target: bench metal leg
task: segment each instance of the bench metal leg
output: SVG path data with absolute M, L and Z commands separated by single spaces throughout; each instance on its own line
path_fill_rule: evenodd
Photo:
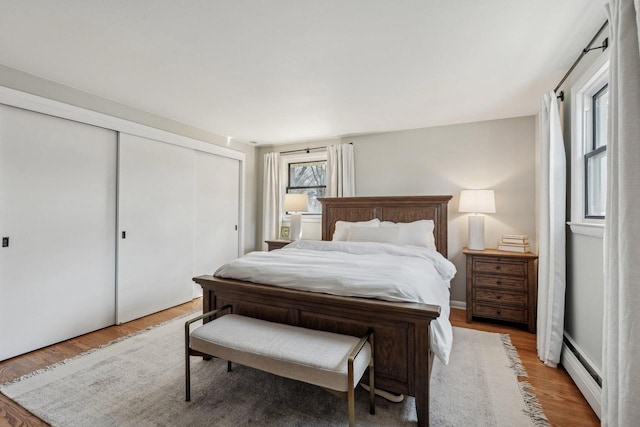
M 349 427 L 355 427 L 355 405 L 354 398 L 355 400 L 354 392 L 353 377 L 351 377 L 348 387 L 348 409 Z
M 227 363 L 227 372 L 232 372 L 232 363 L 233 362 L 229 361 Z
M 185 400 L 190 402 L 190 325 L 198 320 L 211 317 L 225 310 L 229 309 L 230 313 L 232 312 L 232 305 L 226 305 L 219 308 L 208 312 L 189 320 L 185 322 Z M 204 355 L 203 358 L 205 360 L 210 360 L 212 356 Z
M 374 336 L 372 333 L 369 337 L 369 341 L 371 349 L 371 356 L 369 364 L 369 370 L 370 402 L 370 414 L 375 415 L 375 385 L 374 380 L 375 382 L 374 361 Z
M 348 358 L 348 379 L 348 388 L 347 393 L 349 425 L 351 427 L 355 427 L 355 408 L 354 375 L 354 369 L 353 365 L 355 359 L 364 346 L 367 341 L 370 343 L 371 350 L 371 356 L 369 362 L 370 396 L 370 413 L 375 415 L 375 394 L 374 373 L 374 364 L 373 329 L 369 328 L 366 335 L 362 338 L 352 351 Z
M 190 359 L 189 344 L 189 340 L 188 325 L 186 326 L 185 343 L 185 400 L 190 402 Z

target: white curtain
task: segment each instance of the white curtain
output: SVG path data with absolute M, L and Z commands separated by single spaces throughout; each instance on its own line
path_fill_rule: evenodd
M 280 157 L 279 153 L 274 152 L 270 153 L 266 153 L 264 157 L 263 199 L 263 210 L 262 233 L 263 241 L 278 238 L 281 218 L 281 202 L 282 198 L 281 194 L 280 177 Z M 266 246 L 263 242 L 263 250 Z
M 556 367 L 560 359 L 563 338 L 565 289 L 565 256 L 566 162 L 562 132 L 556 96 L 553 91 L 543 96 L 540 114 L 540 172 L 538 186 L 539 207 L 538 216 L 538 279 L 537 344 L 538 356 L 547 366 Z
M 355 196 L 355 179 L 354 156 L 353 144 L 340 144 L 327 147 L 327 166 L 326 197 L 348 197 Z
M 640 425 L 640 48 L 638 44 L 640 23 L 640 0 L 614 0 L 607 5 L 610 27 L 611 52 L 609 88 L 609 134 L 607 148 L 607 198 L 604 245 L 605 288 L 603 365 L 602 425 L 616 427 Z

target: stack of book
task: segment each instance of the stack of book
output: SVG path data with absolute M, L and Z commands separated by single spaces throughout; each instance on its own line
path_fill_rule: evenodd
M 528 239 L 527 235 L 506 234 L 502 236 L 501 240 L 498 244 L 498 248 L 499 250 L 515 252 L 529 252 L 530 248 Z

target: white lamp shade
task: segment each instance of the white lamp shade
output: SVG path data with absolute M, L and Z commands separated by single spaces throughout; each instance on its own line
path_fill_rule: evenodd
M 284 201 L 284 212 L 307 212 L 309 208 L 308 207 L 308 196 L 305 194 L 285 194 Z
M 459 210 L 457 211 L 464 213 L 466 212 L 471 213 L 496 213 L 495 205 L 494 190 L 462 190 L 460 193 Z

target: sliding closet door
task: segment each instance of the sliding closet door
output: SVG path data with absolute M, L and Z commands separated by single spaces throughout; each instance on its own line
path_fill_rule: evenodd
M 115 320 L 115 254 L 117 134 L 112 131 L 0 104 L 0 235 L 5 241 L 0 251 L 0 361 L 20 354 L 114 324 Z
M 197 151 L 195 157 L 194 216 L 193 276 L 212 274 L 216 269 L 223 264 L 238 257 L 238 243 L 239 195 L 240 161 L 203 152 Z M 202 288 L 194 283 L 194 296 L 202 295 Z
M 122 323 L 190 300 L 192 295 L 193 210 L 194 154 L 193 150 L 136 136 L 121 133 L 119 141 L 119 214 L 117 312 L 117 322 Z

